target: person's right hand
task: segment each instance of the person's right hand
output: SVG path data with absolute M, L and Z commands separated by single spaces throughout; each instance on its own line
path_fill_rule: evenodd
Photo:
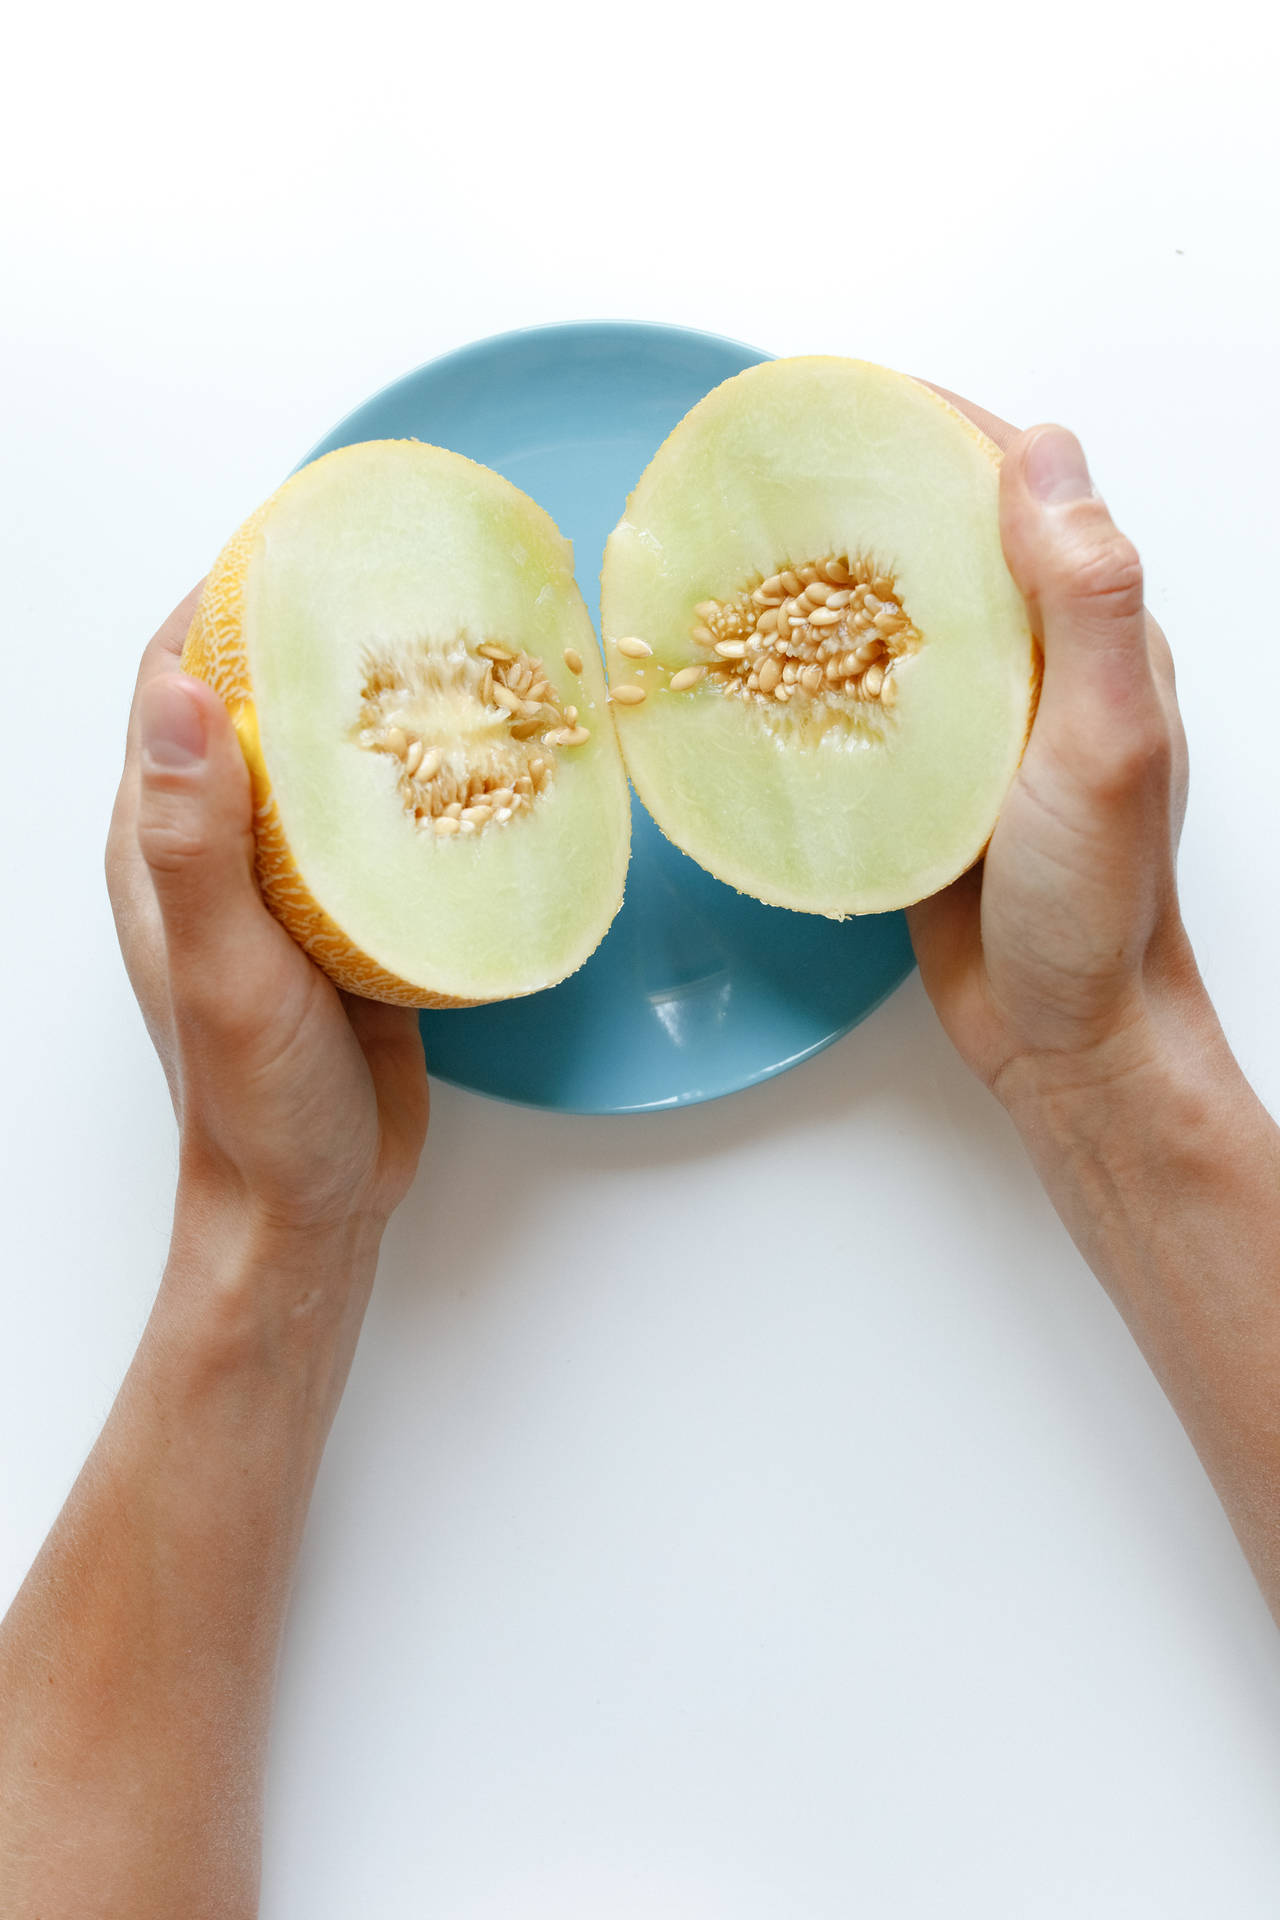
M 324 1230 L 361 1220 L 378 1231 L 410 1183 L 428 1121 L 426 1071 L 414 1012 L 340 994 L 266 910 L 253 876 L 252 789 L 228 711 L 210 687 L 180 671 L 179 656 L 198 596 L 194 592 L 167 620 L 143 655 L 130 721 L 127 754 L 107 847 L 108 883 L 126 967 L 169 1082 L 181 1133 L 182 1181 L 201 1198 L 226 1196 L 268 1227 Z
M 954 395 L 947 395 L 1005 448 L 1000 484 L 1001 533 L 1008 566 L 1024 598 L 1045 659 L 1042 692 L 1029 743 L 983 861 L 948 889 L 908 911 L 923 982 L 949 1035 L 970 1067 L 1007 1102 L 1024 1086 L 1082 1087 L 1144 1065 L 1174 1022 L 1193 1017 L 1204 996 L 1178 910 L 1174 857 L 1186 802 L 1187 758 L 1168 643 L 1144 608 L 1140 559 L 1094 491 L 1078 441 L 1061 427 L 1041 426 L 1021 434 Z

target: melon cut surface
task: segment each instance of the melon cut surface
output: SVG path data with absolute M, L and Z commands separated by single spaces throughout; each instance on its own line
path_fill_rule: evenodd
M 997 514 L 999 450 L 948 403 L 918 382 L 864 362 L 815 356 L 764 363 L 730 379 L 699 402 L 670 435 L 643 474 L 605 551 L 601 613 L 620 742 L 636 791 L 664 833 L 712 874 L 764 902 L 835 917 L 895 909 L 940 890 L 983 852 L 1025 746 L 1039 685 L 1039 653 L 1000 547 Z
M 453 453 L 412 441 L 367 442 L 326 455 L 291 478 L 233 537 L 211 571 L 184 648 L 183 667 L 213 684 L 230 708 L 253 775 L 258 879 L 268 906 L 338 985 L 369 997 L 424 1006 L 464 1005 L 527 994 L 563 979 L 593 952 L 620 906 L 629 849 L 629 802 L 592 625 L 574 580 L 571 549 L 544 511 L 502 477 Z

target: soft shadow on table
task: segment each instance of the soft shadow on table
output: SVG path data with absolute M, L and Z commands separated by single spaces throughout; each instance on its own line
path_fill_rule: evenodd
M 1188 1526 L 1181 1455 L 1189 1446 L 1084 1263 L 1074 1254 L 1002 1109 L 955 1057 L 914 974 L 869 1019 L 824 1052 L 771 1081 L 718 1101 L 650 1114 L 589 1118 L 515 1107 L 437 1084 L 431 1133 L 418 1179 L 391 1227 L 378 1282 L 374 1341 L 427 1352 L 438 1332 L 440 1299 L 460 1290 L 482 1303 L 485 1324 L 500 1327 L 527 1266 L 527 1234 L 549 1232 L 544 1191 L 560 1196 L 621 1177 L 638 1208 L 619 1230 L 644 1235 L 644 1202 L 658 1204 L 674 1168 L 723 1193 L 739 1178 L 759 1178 L 760 1148 L 775 1140 L 789 1164 L 802 1158 L 806 1138 L 848 1140 L 851 1201 L 861 1193 L 861 1147 L 871 1133 L 880 1152 L 963 1169 L 994 1258 L 969 1262 L 962 1279 L 967 1310 L 1012 1332 L 1029 1373 L 1064 1403 L 1072 1440 L 1104 1477 L 1132 1476 L 1134 1527 L 1148 1533 L 1167 1569 L 1170 1593 L 1199 1617 L 1206 1641 L 1218 1644 L 1230 1685 L 1273 1689 L 1280 1683 L 1269 1624 L 1261 1615 L 1242 1636 L 1240 1618 L 1223 1623 L 1221 1571 L 1202 1559 L 1203 1525 L 1216 1526 L 1216 1501 L 1204 1488 L 1198 1525 Z M 802 1212 L 798 1232 L 812 1232 L 808 1251 L 824 1257 L 829 1227 L 805 1228 Z M 574 1224 L 571 1212 L 552 1228 L 572 1257 Z M 795 1272 L 782 1284 L 803 1285 L 803 1238 Z M 921 1216 L 939 1206 L 925 1184 Z M 972 1212 L 958 1230 L 973 1241 Z M 1221 1520 L 1224 1552 L 1235 1551 Z
M 687 1106 L 621 1115 L 576 1115 L 521 1107 L 468 1094 L 438 1081 L 434 1085 L 436 1137 L 427 1149 L 449 1149 L 439 1138 L 448 1128 L 467 1139 L 478 1132 L 510 1163 L 516 1178 L 544 1165 L 575 1165 L 585 1174 L 614 1168 L 659 1174 L 668 1166 L 729 1156 L 750 1142 L 784 1133 L 793 1125 L 837 1124 L 861 1103 L 896 1087 L 908 1100 L 919 1096 L 921 1080 L 930 1081 L 938 1051 L 950 1054 L 915 974 L 884 1004 L 834 1044 L 785 1073 L 727 1096 Z M 975 1086 L 976 1104 L 991 1108 L 999 1131 L 1002 1119 L 987 1096 Z

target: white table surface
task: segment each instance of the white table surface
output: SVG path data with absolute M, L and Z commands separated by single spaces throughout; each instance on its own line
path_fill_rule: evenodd
M 442 1086 L 422 1175 L 390 1231 L 368 1324 L 317 1489 L 287 1642 L 270 1775 L 263 1911 L 269 1920 L 811 1920 L 1196 1919 L 1271 1920 L 1280 1909 L 1280 1643 L 1194 1455 L 1120 1323 L 1048 1207 L 1004 1118 L 948 1050 L 915 978 L 845 1042 L 774 1084 L 705 1108 L 605 1123 L 503 1108 Z M 10 699 L 4 746 L 5 1203 L 0 1213 L 0 1588 L 15 1588 L 100 1425 L 149 1306 L 165 1249 L 175 1157 L 165 1094 L 116 956 L 100 861 L 137 651 L 233 528 L 332 421 L 384 382 L 467 339 L 544 320 L 615 315 L 696 325 L 783 351 L 843 351 L 930 375 L 1020 422 L 1058 416 L 1081 431 L 1103 490 L 1145 554 L 1152 603 L 1175 643 L 1194 768 L 1181 872 L 1187 921 L 1233 1042 L 1264 1097 L 1280 1102 L 1276 761 L 1277 152 L 1266 12 L 1233 0 L 1186 19 L 1135 5 L 921 9 L 805 5 L 732 17 L 703 2 L 623 10 L 222 5 L 197 11 L 126 4 L 24 15 L 8 32 L 3 184 L 6 434 L 0 587 Z

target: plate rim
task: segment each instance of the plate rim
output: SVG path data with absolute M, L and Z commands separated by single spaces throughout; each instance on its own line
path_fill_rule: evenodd
M 292 471 L 298 472 L 338 444 L 353 444 L 343 437 L 356 419 L 422 377 L 447 375 L 449 369 L 503 355 L 520 345 L 541 339 L 565 345 L 587 336 L 624 338 L 644 335 L 659 341 L 698 343 L 716 350 L 751 356 L 751 364 L 760 364 L 778 357 L 767 350 L 733 337 L 670 322 L 602 317 L 537 323 L 486 334 L 433 356 L 380 386 L 351 408 L 315 442 Z M 518 1109 L 580 1117 L 633 1117 L 681 1110 L 730 1097 L 779 1077 L 829 1049 L 861 1025 L 910 979 L 917 967 L 908 937 L 909 964 L 848 1022 L 799 1051 L 742 1076 L 715 1090 L 676 1094 L 669 1098 L 638 1103 L 583 1104 L 522 1099 L 512 1094 L 479 1087 L 428 1064 L 430 1078 L 474 1095 Z
M 340 435 L 355 418 L 419 376 L 458 364 L 539 337 L 583 335 L 594 332 L 625 334 L 647 333 L 700 342 L 753 355 L 762 363 L 778 356 L 749 342 L 676 323 L 610 318 L 537 323 L 503 330 L 471 340 L 433 356 L 383 384 L 351 408 L 318 439 L 292 470 L 297 472 L 321 456 L 320 449 Z

